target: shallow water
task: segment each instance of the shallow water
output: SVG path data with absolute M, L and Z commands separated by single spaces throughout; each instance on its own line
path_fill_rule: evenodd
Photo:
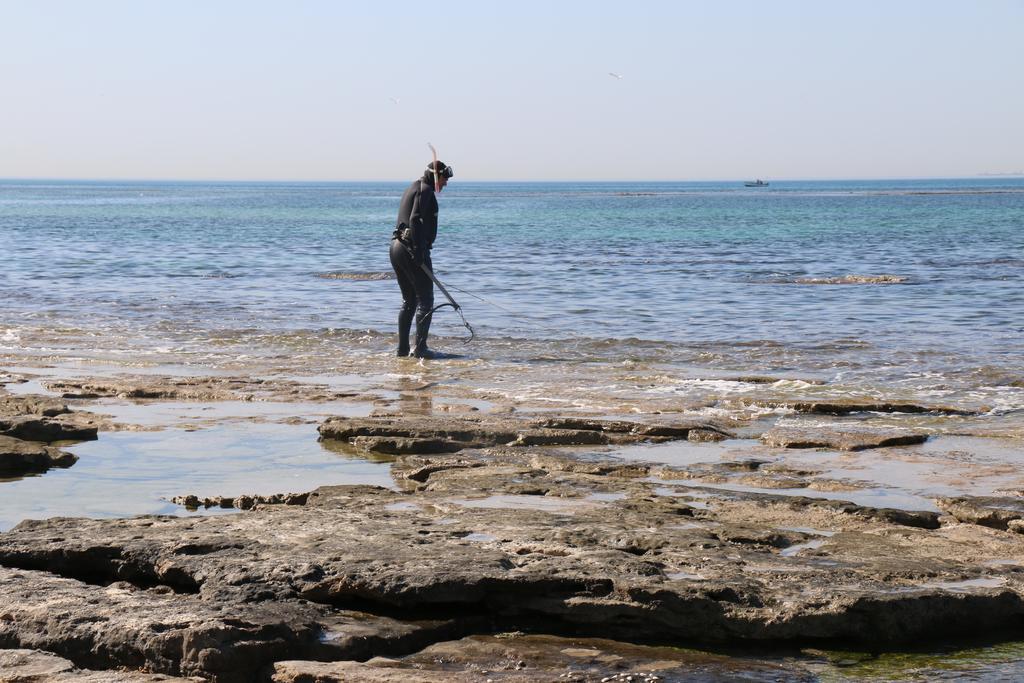
M 116 422 L 147 427 L 158 427 L 173 426 L 186 429 L 235 421 L 280 421 L 295 419 L 317 423 L 330 416 L 366 416 L 372 411 L 369 405 L 361 404 L 266 401 L 251 402 L 223 401 L 198 402 L 194 401 L 135 401 L 115 399 L 100 399 L 89 404 L 90 411 L 108 415 Z
M 740 371 L 825 378 L 844 391 L 882 385 L 913 395 L 974 402 L 1005 412 L 1024 409 L 1024 388 L 1017 360 L 1024 354 L 1024 179 L 979 179 L 918 181 L 781 182 L 752 191 L 731 183 L 455 183 L 441 195 L 441 229 L 433 261 L 477 330 L 478 342 L 462 350 L 457 340 L 465 330 L 443 309 L 433 325 L 442 347 L 487 362 L 509 362 L 528 366 L 632 361 L 661 367 L 663 377 L 638 377 L 655 394 L 700 392 L 684 383 L 694 376 Z M 389 350 L 399 296 L 394 282 L 371 275 L 390 272 L 386 248 L 403 184 L 44 183 L 0 182 L 0 244 L 4 244 L 5 268 L 0 274 L 0 352 L 182 362 L 187 366 L 264 359 L 283 353 L 329 370 L 331 357 L 382 353 Z M 492 306 L 460 292 L 464 289 L 494 302 Z M 867 284 L 799 284 L 813 281 Z
M 810 648 L 773 654 L 767 650 L 744 652 L 627 644 L 595 638 L 568 638 L 531 634 L 515 633 L 470 637 L 453 646 L 443 643 L 400 659 L 402 668 L 433 671 L 486 670 L 496 683 L 503 680 L 505 671 L 526 674 L 539 671 L 552 672 L 536 680 L 603 681 L 614 683 L 660 681 L 664 683 L 719 683 L 738 681 L 772 681 L 830 683 L 957 680 L 1005 682 L 1018 681 L 1024 673 L 1024 645 L 1017 643 L 942 648 L 928 652 L 878 653 Z M 700 580 L 683 574 L 679 580 Z M 400 675 L 402 669 L 397 667 L 393 674 Z
M 394 488 L 388 463 L 348 457 L 318 444 L 315 424 L 299 424 L 227 423 L 195 431 L 170 428 L 161 431 L 101 433 L 99 440 L 66 447 L 81 458 L 72 468 L 51 470 L 45 474 L 0 482 L 0 532 L 9 529 L 23 519 L 41 519 L 55 516 L 120 517 L 147 514 L 194 514 L 168 501 L 174 496 L 189 494 L 205 497 L 304 492 L 329 484 L 368 484 Z M 201 514 L 219 514 L 226 511 L 211 509 Z

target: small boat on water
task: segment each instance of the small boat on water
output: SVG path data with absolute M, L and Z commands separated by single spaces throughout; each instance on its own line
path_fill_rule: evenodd
M 747 181 L 744 183 L 745 187 L 765 187 L 769 186 L 769 182 L 761 180 L 760 178 L 755 181 Z

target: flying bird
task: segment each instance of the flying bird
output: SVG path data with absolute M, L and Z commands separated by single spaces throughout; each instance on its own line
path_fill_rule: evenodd
M 608 75 L 617 79 L 621 80 L 623 77 L 622 75 L 612 72 L 608 72 Z
M 392 97 L 388 98 L 395 104 L 398 105 L 400 102 L 400 98 Z

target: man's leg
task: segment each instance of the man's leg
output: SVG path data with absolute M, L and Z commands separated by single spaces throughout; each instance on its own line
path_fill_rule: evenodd
M 415 266 L 414 281 L 417 302 L 416 321 L 416 336 L 412 355 L 419 358 L 429 357 L 433 355 L 427 346 L 427 339 L 431 322 L 434 297 L 433 292 L 433 282 L 420 266 Z M 426 261 L 427 267 L 432 268 L 432 263 L 428 257 Z
M 417 299 L 415 282 L 413 276 L 413 268 L 420 270 L 413 262 L 405 246 L 399 240 L 391 240 L 390 258 L 402 295 L 403 300 L 398 319 L 398 333 L 399 339 L 397 356 L 402 357 L 408 356 L 410 352 L 409 336 Z

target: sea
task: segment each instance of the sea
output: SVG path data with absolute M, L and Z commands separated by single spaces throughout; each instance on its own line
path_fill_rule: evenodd
M 128 374 L 291 378 L 367 394 L 366 405 L 135 403 L 114 398 L 88 405 L 140 430 L 101 433 L 100 440 L 72 447 L 81 460 L 72 468 L 0 483 L 0 532 L 25 519 L 61 515 L 106 517 L 150 513 L 184 514 L 170 496 L 304 491 L 329 483 L 390 484 L 389 466 L 330 451 L 317 443 L 315 425 L 325 412 L 395 408 L 418 388 L 434 386 L 470 408 L 524 406 L 611 415 L 665 413 L 757 421 L 752 401 L 779 420 L 770 400 L 866 399 L 949 406 L 972 413 L 902 416 L 899 423 L 950 437 L 935 441 L 943 461 L 999 465 L 992 491 L 1017 476 L 1024 456 L 1024 177 L 913 180 L 772 181 L 768 187 L 748 188 L 741 182 L 466 183 L 456 178 L 440 196 L 439 231 L 433 254 L 435 272 L 461 308 L 435 312 L 430 345 L 446 357 L 422 363 L 394 358 L 400 297 L 387 254 L 403 183 L 318 183 L 54 181 L 0 180 L 0 377 L 14 393 L 46 393 L 42 379 Z M 814 680 L 1020 680 L 1024 666 L 1023 641 L 936 653 L 934 643 L 922 658 L 850 660 L 839 655 Z M 880 471 L 878 486 L 899 486 L 923 500 L 945 491 L 892 467 Z M 995 445 L 962 447 L 965 433 Z M 965 476 L 958 485 L 983 485 Z
M 630 358 L 733 371 L 790 372 L 969 395 L 999 411 L 1024 409 L 1024 370 L 1024 177 L 972 179 L 772 182 L 767 188 L 745 188 L 742 182 L 488 183 L 454 182 L 440 195 L 440 225 L 433 255 L 434 270 L 461 307 L 474 339 L 450 307 L 435 313 L 434 346 L 455 353 L 532 362 L 562 358 L 599 362 Z M 377 353 L 392 347 L 400 297 L 386 253 L 404 183 L 262 183 L 1 181 L 0 191 L 0 348 L 43 354 L 175 355 L 195 364 L 236 351 L 241 357 L 288 343 L 312 354 Z

